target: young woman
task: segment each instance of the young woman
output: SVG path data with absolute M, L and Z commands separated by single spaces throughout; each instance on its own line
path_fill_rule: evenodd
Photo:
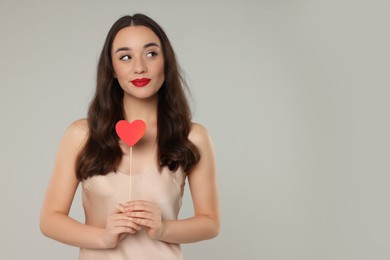
M 47 236 L 67 244 L 80 247 L 80 259 L 170 259 L 182 259 L 180 243 L 189 243 L 212 238 L 218 234 L 220 224 L 218 195 L 216 181 L 215 158 L 212 143 L 206 129 L 199 124 L 191 123 L 189 107 L 184 92 L 175 56 L 169 40 L 160 26 L 147 16 L 140 14 L 125 16 L 116 21 L 107 35 L 98 65 L 96 93 L 89 107 L 88 118 L 76 121 L 69 126 L 60 145 L 53 173 L 42 208 L 40 224 L 41 231 Z M 137 119 L 143 120 L 147 126 L 145 134 L 139 142 L 133 147 L 131 168 L 129 158 L 129 147 L 119 139 L 115 131 L 115 124 L 122 119 L 132 122 Z M 177 220 L 178 214 L 181 204 L 185 180 L 188 179 L 194 208 L 194 216 L 187 219 Z M 85 223 L 81 223 L 68 216 L 75 192 L 81 182 L 83 205 L 85 212 Z M 131 178 L 131 201 L 129 201 L 129 178 Z

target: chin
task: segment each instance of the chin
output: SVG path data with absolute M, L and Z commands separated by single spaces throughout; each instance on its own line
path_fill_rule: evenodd
M 144 100 L 152 99 L 157 98 L 157 93 L 159 92 L 155 92 L 151 93 L 126 93 L 126 95 L 130 97 L 130 98 Z

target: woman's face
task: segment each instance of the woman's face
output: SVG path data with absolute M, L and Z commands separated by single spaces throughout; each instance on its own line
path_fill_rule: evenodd
M 112 46 L 111 54 L 114 74 L 125 93 L 133 97 L 140 99 L 144 99 L 152 97 L 156 94 L 161 87 L 164 81 L 164 59 L 162 51 L 162 47 L 159 39 L 153 31 L 147 27 L 143 26 L 131 26 L 121 29 L 115 36 Z

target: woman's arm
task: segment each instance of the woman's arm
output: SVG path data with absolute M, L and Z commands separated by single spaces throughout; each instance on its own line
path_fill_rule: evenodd
M 174 243 L 190 243 L 213 238 L 219 234 L 220 224 L 219 199 L 217 190 L 215 156 L 213 145 L 206 129 L 202 126 L 194 123 L 188 138 L 198 147 L 201 155 L 201 159 L 188 176 L 190 188 L 194 209 L 194 216 L 190 218 L 181 220 L 161 221 L 161 212 L 155 204 L 149 202 L 141 201 L 130 202 L 126 207 L 126 213 L 133 218 L 135 223 L 149 227 L 148 233 L 150 237 L 167 242 Z M 147 213 L 141 213 L 142 211 Z
M 74 246 L 86 248 L 108 248 L 116 246 L 118 239 L 118 235 L 122 232 L 132 233 L 134 230 L 124 227 L 126 224 L 131 226 L 133 224 L 124 222 L 129 222 L 125 215 L 115 211 L 111 219 L 107 223 L 106 229 L 83 224 L 73 219 L 68 216 L 75 193 L 79 183 L 75 174 L 75 164 L 77 155 L 84 144 L 88 134 L 88 129 L 86 120 L 79 120 L 70 125 L 65 134 L 61 142 L 57 156 L 53 172 L 44 201 L 41 211 L 40 224 L 40 228 L 43 234 L 58 241 Z M 123 226 L 113 225 L 117 222 Z

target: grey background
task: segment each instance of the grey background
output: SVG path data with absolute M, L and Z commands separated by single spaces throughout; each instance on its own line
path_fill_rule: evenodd
M 187 76 L 193 95 L 194 120 L 206 125 L 213 137 L 218 157 L 218 174 L 222 208 L 222 228 L 220 236 L 213 240 L 183 246 L 185 259 L 241 259 L 300 260 L 390 259 L 389 246 L 390 224 L 389 193 L 389 94 L 390 45 L 388 1 L 334 1 L 177 1 L 22 1 L 0 0 L 0 114 L 1 118 L 0 149 L 1 171 L 0 259 L 77 259 L 78 249 L 58 243 L 41 235 L 38 227 L 40 207 L 50 176 L 58 144 L 66 128 L 74 120 L 84 116 L 94 89 L 96 63 L 106 34 L 114 21 L 122 15 L 142 12 L 151 16 L 166 29 Z M 78 192 L 71 215 L 82 221 L 83 215 Z M 186 217 L 192 214 L 190 199 L 187 192 L 181 216 Z

